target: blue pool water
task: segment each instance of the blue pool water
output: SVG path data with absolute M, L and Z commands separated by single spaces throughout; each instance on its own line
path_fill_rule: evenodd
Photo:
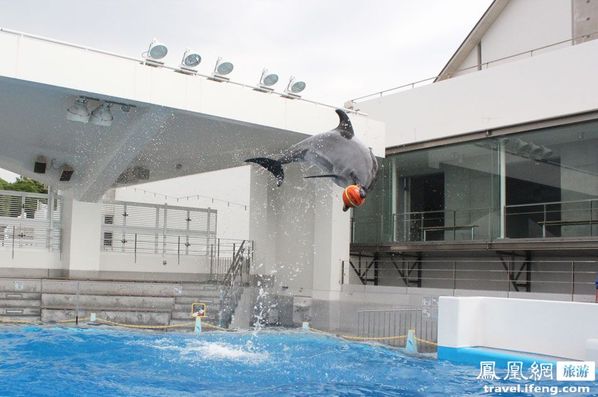
M 276 331 L 236 333 L 205 333 L 200 336 L 182 333 L 133 332 L 102 328 L 72 328 L 0 327 L 0 396 L 194 396 L 199 395 L 220 396 L 362 396 L 450 396 L 483 395 L 483 382 L 476 379 L 477 370 L 434 360 L 407 356 L 397 350 L 380 346 L 348 342 L 340 339 L 306 332 Z

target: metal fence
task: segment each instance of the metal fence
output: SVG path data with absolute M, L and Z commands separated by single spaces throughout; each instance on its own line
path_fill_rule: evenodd
M 430 305 L 422 308 L 404 308 L 389 310 L 365 310 L 357 312 L 357 324 L 358 336 L 364 338 L 371 338 L 381 343 L 397 347 L 405 347 L 407 339 L 408 331 L 413 330 L 417 341 L 418 353 L 431 353 L 436 351 L 437 335 L 438 331 L 437 310 L 437 306 Z
M 11 250 L 13 259 L 16 249 L 40 249 L 54 251 L 61 251 L 61 225 L 62 199 L 54 193 L 46 194 L 12 191 L 0 191 L 0 249 Z
M 249 264 L 253 255 L 253 242 L 246 240 L 217 238 L 217 211 L 212 209 L 173 206 L 143 203 L 118 201 L 112 201 L 103 203 L 102 214 L 102 249 L 106 251 L 132 254 L 136 263 L 139 255 L 150 254 L 176 256 L 179 264 L 182 257 L 203 257 L 209 265 L 210 280 L 222 281 L 236 260 L 248 263 L 242 276 L 249 272 Z
M 435 211 L 407 212 L 387 216 L 381 215 L 352 219 L 351 228 L 351 242 L 358 244 L 401 242 L 455 241 L 493 241 L 506 238 L 515 239 L 521 238 L 532 239 L 598 237 L 598 199 L 550 202 L 506 206 L 501 210 L 497 208 L 482 208 L 448 209 Z
M 189 255 L 208 255 L 210 246 L 216 241 L 217 223 L 217 210 L 199 208 L 177 207 L 164 205 L 118 201 L 112 201 L 103 203 L 102 214 L 102 246 L 105 251 L 164 254 Z

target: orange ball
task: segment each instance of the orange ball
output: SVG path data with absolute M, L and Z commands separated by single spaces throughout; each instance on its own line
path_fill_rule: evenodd
M 342 197 L 345 208 L 351 208 L 356 207 L 362 205 L 365 201 L 365 199 L 361 197 L 360 190 L 359 186 L 355 185 L 350 185 L 344 189 Z

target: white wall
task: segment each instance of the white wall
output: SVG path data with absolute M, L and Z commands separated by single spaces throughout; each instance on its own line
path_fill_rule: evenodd
M 529 51 L 533 50 L 537 53 L 553 51 L 561 47 L 572 46 L 571 42 L 554 45 L 556 43 L 571 39 L 572 35 L 572 0 L 508 0 L 507 4 L 500 14 L 483 35 L 480 40 L 481 48 L 481 62 L 483 68 L 491 67 L 529 57 Z M 475 46 L 456 69 L 464 71 L 451 73 L 453 77 L 477 71 L 477 68 L 467 69 L 478 64 L 478 47 Z
M 52 252 L 42 249 L 37 250 L 31 249 L 15 248 L 14 257 L 10 246 L 5 246 L 0 251 L 0 267 L 3 268 L 38 269 L 64 269 L 63 264 L 61 261 L 59 252 Z
M 175 255 L 147 254 L 138 254 L 136 260 L 133 252 L 126 253 L 116 252 L 101 252 L 100 257 L 100 271 L 105 272 L 129 272 L 152 273 L 184 273 L 188 274 L 195 273 L 209 274 L 209 256 L 189 256 L 181 255 L 179 264 L 179 258 Z
M 360 103 L 360 108 L 374 118 L 387 122 L 387 147 L 424 141 L 544 119 L 590 111 L 598 109 L 598 81 L 594 72 L 598 69 L 598 39 L 578 45 L 561 49 L 529 58 L 391 95 Z
M 217 234 L 218 238 L 247 239 L 249 235 L 249 204 L 250 166 L 246 166 L 199 174 L 115 189 L 115 200 L 150 203 L 199 208 L 209 208 L 217 210 Z
M 298 164 L 285 165 L 285 182 L 277 188 L 274 179 L 270 173 L 258 167 L 253 167 L 251 171 L 250 237 L 255 242 L 254 273 L 274 276 L 277 288 L 284 286 L 288 287 L 290 292 L 310 296 L 313 284 L 315 199 L 314 180 L 305 180 Z
M 76 200 L 65 198 L 62 212 L 63 217 L 61 222 L 63 226 L 62 245 L 63 261 L 70 271 L 98 271 L 100 263 L 99 259 L 101 240 L 101 204 L 82 202 Z
M 492 61 L 526 51 L 570 39 L 572 35 L 572 6 L 570 0 L 511 0 L 494 23 L 490 27 L 482 39 L 482 63 Z M 569 46 L 572 44 L 565 44 L 562 46 Z M 511 59 L 504 62 L 509 62 L 515 59 Z M 554 51 L 556 47 L 549 49 Z
M 586 357 L 586 340 L 598 337 L 598 304 L 588 303 L 481 297 L 450 297 L 442 296 L 439 300 L 438 345 L 445 347 L 473 347 L 478 346 L 580 360 Z
M 279 187 L 275 186 L 274 179 L 268 172 L 258 168 L 253 169 L 251 177 L 250 239 L 255 240 L 254 273 L 274 275 L 277 287 L 287 286 L 289 292 L 300 295 L 310 295 L 322 299 L 335 299 L 340 289 L 341 262 L 349 258 L 350 234 L 350 222 L 349 213 L 342 211 L 341 188 L 324 179 L 305 179 L 306 170 L 296 163 L 285 167 L 285 182 Z

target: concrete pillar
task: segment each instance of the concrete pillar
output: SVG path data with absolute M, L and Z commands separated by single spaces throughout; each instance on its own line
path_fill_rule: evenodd
M 333 300 L 338 299 L 341 287 L 342 260 L 348 265 L 350 253 L 350 211 L 342 212 L 342 189 L 327 180 L 315 180 L 317 194 L 314 211 L 314 248 L 313 299 Z
M 300 169 L 299 165 L 294 164 L 285 167 L 285 181 L 281 187 L 276 187 L 273 176 L 254 166 L 251 171 L 249 236 L 255 243 L 255 273 L 273 275 L 276 288 L 288 287 L 289 292 L 299 295 L 312 295 L 318 299 L 335 299 L 340 291 L 341 271 L 341 261 L 349 259 L 350 221 L 349 213 L 342 213 L 341 189 L 326 179 L 304 179 L 303 175 L 317 173 L 313 169 L 308 171 Z
M 66 269 L 68 269 L 69 277 L 92 277 L 97 276 L 100 270 L 101 226 L 101 204 L 84 202 L 65 197 L 64 201 L 62 225 L 63 229 L 63 242 L 62 247 L 64 264 Z

